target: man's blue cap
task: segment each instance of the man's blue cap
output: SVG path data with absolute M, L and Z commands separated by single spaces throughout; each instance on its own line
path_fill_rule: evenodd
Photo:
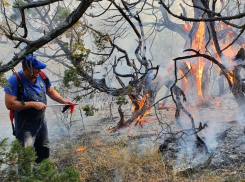
M 32 61 L 32 66 L 38 68 L 38 69 L 42 69 L 46 68 L 47 65 L 41 62 L 36 59 L 36 55 L 29 55 L 27 58 L 26 56 L 26 61 L 29 67 L 30 65 L 31 59 Z M 22 66 L 23 64 L 24 66 L 25 60 L 22 60 Z

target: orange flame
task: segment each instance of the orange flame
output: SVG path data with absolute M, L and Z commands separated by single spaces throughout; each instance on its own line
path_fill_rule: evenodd
M 130 134 L 132 137 L 133 133 L 132 129 L 130 129 L 130 130 Z
M 191 65 L 189 61 L 185 61 L 185 62 L 189 69 L 191 69 Z
M 204 99 L 202 93 L 202 76 L 203 70 L 205 63 L 203 60 L 203 58 L 199 58 L 195 65 L 196 65 L 196 76 L 197 80 L 196 81 L 198 93 L 199 97 L 204 101 Z M 205 34 L 204 36 L 205 30 L 205 24 L 204 22 L 200 22 L 199 25 L 196 35 L 194 39 L 194 43 L 195 49 L 202 50 L 204 49 L 205 45 L 204 46 L 205 42 L 204 40 Z
M 96 142 L 91 146 L 96 146 L 104 144 L 102 143 L 104 142 L 99 142 L 97 139 Z
M 231 70 L 229 74 L 227 74 L 227 76 L 231 83 L 233 83 L 233 78 L 232 74 L 233 75 Z
M 194 38 L 194 45 L 197 50 L 199 49 L 200 50 L 204 50 L 205 46 L 204 47 L 205 43 L 204 40 L 205 28 L 205 24 L 204 22 L 200 22 L 199 25 L 198 29 L 197 30 L 196 34 Z
M 232 64 L 233 62 L 233 60 L 232 60 L 235 55 L 237 54 L 237 50 L 239 50 L 241 46 L 237 46 L 233 45 L 227 48 L 227 49 L 223 51 L 223 54 L 228 58 L 230 63 Z M 233 70 L 231 69 L 229 69 L 229 74 L 228 72 L 227 76 L 231 83 L 235 82 L 234 81 L 233 76 Z M 226 44 L 229 44 L 231 40 L 235 39 L 234 38 L 234 34 L 233 36 L 232 32 L 229 31 L 227 35 L 228 35 L 228 38 L 226 40 Z
M 185 91 L 188 91 L 189 89 L 188 81 L 187 81 L 186 77 L 185 77 L 183 72 L 180 70 L 180 74 L 182 79 L 184 83 Z
M 223 99 L 223 98 L 220 100 L 215 99 L 215 100 L 217 104 L 217 108 L 221 108 L 221 102 Z
M 196 75 L 196 82 L 199 99 L 200 97 L 203 102 L 205 102 L 205 101 L 203 97 L 202 90 L 202 76 L 204 67 L 206 63 L 203 59 L 204 58 L 197 58 L 199 59 L 195 61 L 195 63 L 192 68 L 193 68 L 191 72 Z M 199 26 L 193 40 L 193 49 L 197 50 L 204 51 L 205 47 L 205 39 L 204 41 L 205 35 L 205 23 L 200 21 Z M 186 62 L 189 68 L 190 68 L 190 64 L 189 66 L 187 62 Z
M 182 29 L 186 32 L 189 32 L 191 29 L 191 27 L 189 23 L 185 23 L 182 28 L 184 28 Z
M 148 104 L 144 102 L 147 102 L 146 99 L 149 98 L 149 94 L 148 93 L 144 95 L 146 96 L 143 97 L 143 99 L 139 100 L 137 100 L 138 106 L 139 104 L 139 109 L 137 110 L 143 109 L 141 108 L 145 105 L 143 104 Z M 144 113 L 143 115 L 138 116 L 138 118 L 136 119 L 141 120 L 146 114 L 147 116 L 150 112 L 150 111 L 148 108 Z M 134 103 L 132 106 L 135 111 L 135 108 Z
M 83 151 L 86 149 L 86 146 L 82 146 L 77 149 L 76 148 L 76 152 Z
M 203 70 L 205 63 L 202 58 L 199 58 L 199 62 L 197 72 L 197 86 L 198 94 L 203 101 L 205 102 L 203 97 L 202 90 L 202 76 Z

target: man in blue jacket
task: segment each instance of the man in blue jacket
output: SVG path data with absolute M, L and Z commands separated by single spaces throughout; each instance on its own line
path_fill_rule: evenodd
M 44 159 L 49 157 L 49 143 L 47 126 L 47 122 L 45 116 L 45 112 L 47 105 L 46 94 L 52 99 L 62 104 L 72 103 L 60 96 L 58 92 L 53 89 L 50 82 L 48 78 L 45 81 L 41 75 L 41 69 L 44 69 L 47 65 L 37 60 L 36 56 L 31 55 L 25 58 L 27 59 L 22 61 L 22 70 L 18 72 L 17 76 L 21 77 L 19 82 L 17 79 L 16 74 L 11 76 L 8 80 L 8 85 L 4 88 L 5 94 L 5 104 L 7 109 L 16 111 L 14 115 L 15 121 L 15 135 L 17 139 L 21 142 L 23 147 L 29 146 L 33 146 L 35 150 L 37 156 L 36 163 L 40 163 Z M 22 100 L 19 96 L 22 89 Z M 21 82 L 23 89 L 18 85 Z

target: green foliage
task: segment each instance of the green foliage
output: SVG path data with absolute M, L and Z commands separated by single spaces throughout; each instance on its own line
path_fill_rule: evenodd
M 68 167 L 64 169 L 62 174 L 60 174 L 60 182 L 77 182 L 81 181 L 79 179 L 79 175 L 78 171 L 77 171 L 71 166 L 69 167 Z
M 66 49 L 70 48 L 69 47 L 69 44 L 68 43 L 61 40 L 59 40 L 60 44 L 62 44 L 62 46 Z
M 22 5 L 29 4 L 23 0 L 14 0 L 16 1 L 12 4 L 16 6 L 17 5 Z
M 80 62 L 84 64 L 86 61 L 90 53 L 90 49 L 86 49 L 83 44 L 83 43 L 76 42 L 73 46 L 76 50 L 72 55 L 71 58 L 73 61 L 80 63 Z M 83 66 L 85 65 L 80 65 Z
M 5 73 L 0 73 L 0 87 L 5 87 L 7 83 L 7 80 L 4 74 Z M 2 64 L 2 62 L 0 62 L 0 67 Z
M 83 107 L 82 108 L 84 112 L 85 110 L 85 115 L 88 116 L 93 116 L 96 111 L 98 111 L 97 107 L 96 109 L 92 104 L 92 106 L 86 105 Z
M 57 12 L 53 20 L 55 23 L 58 23 L 63 21 L 68 17 L 70 13 L 70 9 L 63 7 L 59 6 L 57 9 Z
M 97 63 L 97 65 L 102 65 L 109 59 L 105 57 L 101 57 L 101 58 Z
M 79 78 L 77 72 L 75 68 L 70 68 L 72 69 L 65 70 L 63 79 L 62 81 L 65 87 L 70 88 L 71 88 L 72 84 L 71 86 L 72 83 L 75 87 L 79 87 L 80 86 L 82 82 L 81 83 L 81 78 Z
M 76 102 L 77 102 L 82 100 L 82 96 L 78 96 L 80 95 L 76 96 L 76 100 L 75 98 Z
M 110 38 L 108 35 L 105 35 L 101 32 L 93 32 L 94 42 L 94 43 L 97 47 L 99 51 L 103 51 L 104 50 L 107 43 L 109 42 Z
M 80 182 L 79 174 L 73 167 L 69 167 L 63 170 L 61 174 L 56 173 L 56 168 L 52 161 L 48 159 L 43 160 L 39 165 L 34 163 L 36 157 L 32 147 L 28 147 L 24 148 L 21 146 L 20 142 L 16 140 L 12 142 L 10 146 L 7 143 L 7 139 L 3 139 L 5 140 L 0 141 L 0 181 L 3 182 L 61 182 Z M 19 173 L 16 171 L 19 167 Z M 35 166 L 35 168 L 32 167 Z
M 19 20 L 21 19 L 21 15 L 19 9 L 15 8 L 13 8 L 13 14 L 11 14 L 10 18 L 14 20 Z M 13 6 L 19 6 L 27 4 L 29 4 L 23 0 L 16 0 L 13 2 Z M 26 8 L 25 13 L 32 13 L 32 18 L 33 17 L 34 17 L 33 15 L 37 13 L 33 13 L 36 12 L 31 9 L 27 9 Z
M 133 92 L 133 88 L 130 84 L 127 89 L 127 93 L 129 94 Z
M 7 6 L 11 6 L 11 4 L 6 0 L 2 0 L 2 3 Z
M 121 105 L 126 105 L 128 102 L 125 97 L 126 96 L 118 96 L 116 99 L 116 104 Z
M 95 65 L 95 63 L 89 60 L 88 61 L 88 57 L 90 53 L 90 49 L 86 49 L 82 43 L 78 42 L 73 45 L 73 46 L 76 50 L 71 56 L 72 61 L 74 61 L 77 66 L 81 69 L 82 69 L 89 74 L 93 74 L 93 70 Z

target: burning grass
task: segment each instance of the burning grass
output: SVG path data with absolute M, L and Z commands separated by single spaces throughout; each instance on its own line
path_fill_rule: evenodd
M 145 149 L 145 152 L 141 153 L 134 148 L 133 151 L 129 146 L 128 141 L 122 141 L 105 144 L 96 140 L 90 143 L 91 145 L 85 146 L 84 142 L 83 144 L 79 143 L 83 146 L 75 148 L 70 146 L 66 148 L 67 154 L 62 153 L 62 160 L 58 159 L 56 154 L 54 157 L 59 167 L 64 167 L 64 158 L 66 158 L 69 162 L 66 164 L 72 164 L 80 173 L 81 181 L 159 181 L 166 180 L 168 177 L 165 166 L 162 159 L 162 155 L 157 153 L 157 149 Z M 94 143 L 100 144 L 98 145 L 93 145 Z M 85 150 L 76 150 L 81 148 Z
M 163 161 L 162 155 L 158 152 L 158 148 L 145 148 L 143 152 L 138 150 L 137 145 L 133 145 L 138 142 L 133 142 L 132 146 L 132 140 L 125 139 L 115 142 L 110 142 L 106 144 L 94 139 L 89 138 L 80 142 L 69 142 L 58 145 L 53 149 L 53 154 L 52 159 L 60 171 L 67 166 L 72 165 L 79 171 L 80 175 L 81 181 L 97 181 L 95 182 L 104 181 L 120 181 L 124 182 L 145 181 L 149 182 L 162 181 L 196 181 L 222 181 L 227 178 L 230 182 L 234 179 L 239 180 L 243 179 L 241 174 L 245 172 L 245 168 L 239 171 L 241 172 L 227 171 L 216 171 L 201 169 L 194 169 L 177 172 L 173 172 L 170 168 L 166 167 Z M 84 150 L 75 151 L 80 148 Z

